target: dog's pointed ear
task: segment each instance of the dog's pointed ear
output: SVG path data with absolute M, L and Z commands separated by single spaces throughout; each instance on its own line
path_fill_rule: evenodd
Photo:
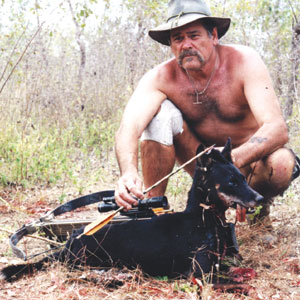
M 231 143 L 231 139 L 230 136 L 227 140 L 227 141 L 222 151 L 222 154 L 225 158 L 226 159 L 230 162 L 232 163 L 233 162 L 232 160 L 231 153 L 232 147 Z
M 197 161 L 198 165 L 203 168 L 208 167 L 209 163 L 210 165 L 211 159 L 210 155 L 209 155 L 211 151 L 207 152 L 209 153 L 205 153 L 198 158 Z M 198 154 L 204 151 L 205 150 L 205 146 L 202 144 L 200 144 L 197 149 L 197 151 L 196 153 Z

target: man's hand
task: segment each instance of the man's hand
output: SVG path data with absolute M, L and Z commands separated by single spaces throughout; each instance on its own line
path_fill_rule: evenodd
M 134 196 L 139 199 L 144 199 L 144 195 L 142 192 L 142 182 L 138 175 L 135 175 L 131 173 L 130 174 L 126 174 L 121 177 L 118 181 L 118 183 L 115 192 L 115 200 L 118 206 L 122 206 L 127 210 L 131 209 L 133 207 L 131 206 L 135 206 L 138 204 L 137 200 L 132 196 Z

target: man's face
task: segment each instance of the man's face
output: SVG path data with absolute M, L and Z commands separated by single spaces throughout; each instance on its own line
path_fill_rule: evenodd
M 179 65 L 183 68 L 189 70 L 196 70 L 200 69 L 205 65 L 211 54 L 212 49 L 216 45 L 218 41 L 216 28 L 214 28 L 211 37 L 205 28 L 198 22 L 194 23 L 172 30 L 170 35 L 171 49 L 177 60 Z

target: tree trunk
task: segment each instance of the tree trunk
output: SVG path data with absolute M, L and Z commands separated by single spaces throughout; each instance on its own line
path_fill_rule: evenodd
M 291 77 L 289 81 L 288 92 L 288 96 L 285 108 L 285 117 L 287 118 L 291 116 L 293 112 L 293 107 L 296 102 L 297 92 L 298 71 L 299 67 L 300 55 L 300 21 L 298 22 L 297 22 L 293 29 L 292 45 L 291 50 L 291 64 L 292 62 L 291 71 Z
M 86 62 L 86 46 L 83 40 L 82 39 L 82 35 L 83 27 L 82 29 L 76 19 L 74 11 L 70 0 L 68 0 L 68 2 L 73 21 L 75 25 L 76 29 L 76 41 L 79 47 L 80 51 L 80 62 L 78 76 L 78 80 L 77 84 L 79 93 L 79 102 L 78 104 L 81 110 L 84 110 L 85 104 L 85 97 L 83 93 L 82 92 L 82 86 L 83 76 L 85 68 Z

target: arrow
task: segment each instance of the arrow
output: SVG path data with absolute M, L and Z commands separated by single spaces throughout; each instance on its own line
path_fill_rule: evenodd
M 145 194 L 147 193 L 156 187 L 165 180 L 167 179 L 182 169 L 187 165 L 191 163 L 193 161 L 201 156 L 206 153 L 213 149 L 215 146 L 214 144 L 203 151 L 199 153 L 195 156 L 170 173 L 155 183 L 144 191 L 143 194 Z
M 110 222 L 117 213 L 121 211 L 124 207 L 119 207 L 118 209 L 109 213 L 108 215 L 102 216 L 96 220 L 86 226 L 84 230 L 81 234 L 76 237 L 78 239 L 83 235 L 88 235 L 88 236 L 92 235 L 102 228 L 104 226 Z
M 119 207 L 117 210 L 113 211 L 109 214 L 102 217 L 86 226 L 84 230 L 81 234 L 76 237 L 78 239 L 83 235 L 92 235 L 102 228 L 105 225 L 110 222 L 117 213 L 124 209 L 124 207 Z M 146 189 L 143 193 L 145 194 L 157 186 L 162 182 L 170 177 L 176 173 L 190 163 L 205 153 L 210 151 L 216 145 L 212 145 L 212 146 L 199 153 L 195 156 L 186 162 L 174 171 L 170 173 L 158 181 L 150 187 Z

